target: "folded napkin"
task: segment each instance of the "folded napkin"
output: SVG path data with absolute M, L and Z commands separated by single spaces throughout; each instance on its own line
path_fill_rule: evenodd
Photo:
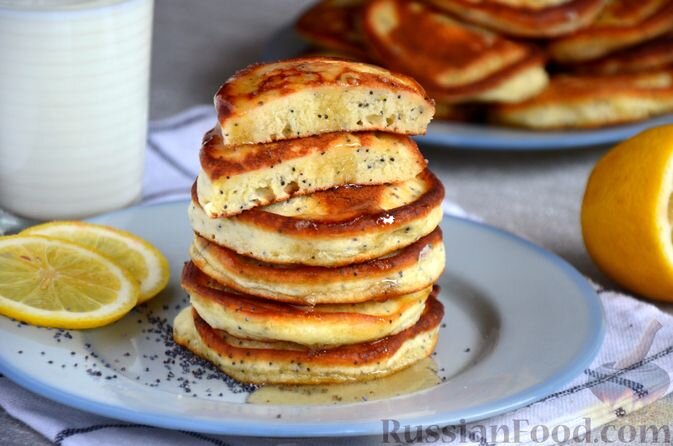
M 586 435 L 588 429 L 594 429 L 660 398 L 668 393 L 673 372 L 673 318 L 652 305 L 594 285 L 604 306 L 606 319 L 606 334 L 604 344 L 591 366 L 564 388 L 526 407 L 482 421 L 452 427 L 443 431 L 425 430 L 425 441 L 452 444 L 534 443 L 550 444 L 569 439 L 575 434 Z M 0 377 L 0 405 L 11 415 L 24 422 L 58 445 L 179 445 L 272 445 L 316 444 L 316 439 L 253 439 L 238 437 L 226 437 L 156 428 L 101 417 L 64 406 L 22 389 L 4 377 Z M 201 136 L 216 122 L 212 106 L 200 106 L 188 110 L 176 116 L 150 124 L 144 181 L 144 203 L 153 203 L 189 197 L 190 188 L 199 169 L 198 152 Z M 331 439 L 329 443 L 349 445 L 423 441 L 418 438 L 416 429 L 409 430 L 407 436 L 402 428 L 396 436 Z M 446 213 L 474 219 L 455 204 L 446 202 L 443 207 Z M 588 442 L 597 441 L 601 438 L 589 438 Z

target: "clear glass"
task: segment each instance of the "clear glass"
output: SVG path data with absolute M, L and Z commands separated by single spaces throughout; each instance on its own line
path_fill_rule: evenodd
M 148 114 L 148 96 L 153 0 L 0 0 L 0 208 L 14 214 L 36 219 L 79 218 L 126 206 L 140 197 Z

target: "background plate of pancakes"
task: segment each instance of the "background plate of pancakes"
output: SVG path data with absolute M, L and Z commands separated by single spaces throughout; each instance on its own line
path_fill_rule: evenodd
M 603 339 L 603 316 L 599 300 L 584 278 L 558 257 L 523 240 L 489 226 L 445 216 L 441 224 L 447 256 L 445 271 L 437 282 L 441 289 L 436 296 L 445 309 L 435 354 L 419 367 L 379 380 L 379 388 L 357 387 L 351 393 L 345 387 L 335 387 L 336 397 L 315 406 L 296 392 L 283 404 L 267 403 L 256 386 L 242 385 L 174 343 L 171 323 L 190 300 L 180 286 L 180 275 L 192 239 L 190 225 L 185 217 L 186 201 L 147 207 L 137 207 L 98 217 L 91 221 L 126 229 L 150 241 L 163 251 L 171 262 L 171 282 L 162 294 L 115 324 L 95 330 L 69 331 L 34 327 L 5 318 L 1 319 L 0 372 L 29 389 L 68 405 L 105 416 L 136 423 L 201 432 L 253 436 L 317 436 L 380 435 L 383 419 L 397 419 L 403 424 L 448 424 L 481 419 L 529 404 L 563 387 L 590 363 Z
M 570 149 L 612 144 L 654 126 L 673 122 L 673 2 L 668 0 L 484 0 L 477 2 L 464 0 L 320 0 L 271 39 L 263 55 L 264 60 L 273 61 L 305 54 L 324 55 L 372 62 L 416 78 L 437 102 L 437 113 L 426 134 L 417 138 L 418 142 L 451 148 L 494 150 L 549 150 Z

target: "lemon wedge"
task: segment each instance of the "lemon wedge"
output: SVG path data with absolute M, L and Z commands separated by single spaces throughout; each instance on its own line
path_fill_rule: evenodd
M 673 203 L 671 197 L 673 190 L 673 124 L 645 131 L 617 145 L 600 159 L 589 178 L 582 204 L 581 219 L 583 236 L 588 252 L 602 271 L 620 285 L 645 297 L 673 302 L 673 244 L 672 240 L 673 216 Z
M 142 303 L 153 297 L 166 287 L 169 279 L 169 264 L 164 255 L 156 248 L 148 242 L 128 232 L 108 226 L 76 221 L 56 221 L 34 226 L 25 230 L 21 234 L 41 235 L 75 243 L 104 255 L 128 271 L 138 281 L 140 292 L 138 302 Z
M 93 328 L 108 324 L 124 316 L 138 302 L 138 286 L 136 280 L 124 269 L 102 255 L 78 245 L 46 237 L 30 235 L 0 237 L 0 314 L 35 325 L 72 329 Z

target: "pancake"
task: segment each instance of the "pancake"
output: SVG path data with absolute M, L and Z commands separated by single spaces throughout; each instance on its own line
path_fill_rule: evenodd
M 640 72 L 653 71 L 673 67 L 673 35 L 669 35 L 649 42 L 608 55 L 598 60 L 573 66 L 574 71 L 581 73 L 605 74 L 609 75 L 614 74 L 636 73 Z
M 408 2 L 400 0 L 372 0 L 363 10 L 363 27 L 368 43 L 377 59 L 396 70 L 407 73 L 425 85 L 437 88 L 448 88 L 470 84 L 488 77 L 502 69 L 527 57 L 529 49 L 525 46 L 503 38 L 492 32 L 465 25 L 418 2 Z
M 572 0 L 490 0 L 490 3 L 507 6 L 514 8 L 526 9 L 531 10 L 543 10 L 548 8 L 565 4 L 570 2 Z M 484 0 L 473 0 L 474 3 L 480 3 Z
M 368 3 L 363 12 L 363 29 L 367 43 L 374 57 L 391 68 L 409 74 L 419 80 L 433 97 L 442 101 L 493 100 L 519 101 L 534 95 L 546 85 L 547 78 L 540 55 L 528 46 L 508 40 L 488 31 L 465 25 L 418 2 L 407 2 L 400 0 L 375 0 Z M 524 75 L 525 81 L 513 81 Z
M 414 141 L 407 136 L 381 132 L 362 132 L 356 133 L 340 132 L 263 144 L 224 146 L 218 129 L 206 133 L 200 155 L 201 170 L 197 180 L 198 201 L 209 217 L 236 215 L 245 210 L 285 200 L 295 195 L 305 194 L 347 184 L 381 184 L 412 179 L 425 168 L 426 162 Z
M 359 62 L 370 63 L 369 59 L 367 54 L 355 55 L 339 51 L 326 48 L 318 47 L 309 47 L 304 51 L 300 53 L 300 57 L 311 57 L 330 58 L 334 58 L 346 60 L 355 62 Z
M 560 1 L 513 0 L 509 1 L 499 0 L 427 0 L 438 8 L 446 11 L 459 18 L 497 31 L 506 35 L 535 38 L 547 38 L 571 33 L 587 26 L 593 22 L 604 7 L 606 0 L 578 0 Z
M 552 78 L 550 85 L 538 96 L 528 101 L 518 104 L 501 105 L 491 109 L 491 119 L 500 123 L 538 129 L 548 129 L 605 126 L 640 120 L 673 111 L 673 71 L 661 71 L 651 73 L 631 74 L 607 76 L 577 75 L 560 75 Z
M 405 330 L 416 323 L 432 290 L 431 286 L 417 292 L 381 301 L 372 301 L 354 304 L 332 304 L 312 306 L 299 306 L 270 301 L 236 293 L 218 284 L 200 271 L 190 261 L 183 270 L 181 285 L 190 296 L 191 303 L 207 324 L 213 328 L 236 334 L 240 338 L 265 341 L 282 341 L 311 346 L 334 346 L 372 341 Z
M 264 262 L 321 266 L 338 266 L 370 260 L 407 246 L 433 231 L 442 219 L 442 202 L 444 191 L 442 183 L 427 169 L 415 178 L 395 184 L 368 186 L 346 186 L 295 197 L 283 202 L 249 210 L 235 216 L 226 218 L 210 218 L 199 205 L 194 187 L 189 212 L 190 224 L 195 232 L 211 242 Z
M 313 349 L 290 343 L 253 341 L 237 338 L 223 331 L 213 329 L 190 307 L 181 311 L 175 319 L 173 331 L 175 342 L 211 362 L 227 374 L 240 381 L 257 384 L 321 384 L 362 381 L 383 377 L 402 369 L 430 355 L 437 341 L 439 325 L 443 316 L 443 306 L 436 298 L 429 298 L 419 321 L 411 327 L 396 334 L 373 342 L 347 345 L 328 349 Z
M 483 114 L 483 105 L 477 104 L 455 104 L 441 101 L 437 101 L 436 104 L 435 120 L 442 120 L 460 122 L 476 122 L 480 121 Z
M 440 102 L 451 104 L 470 102 L 492 102 L 511 103 L 520 102 L 535 96 L 547 86 L 549 78 L 544 68 L 544 58 L 540 52 L 534 52 L 527 58 L 504 69 L 500 72 L 490 77 L 478 82 L 458 88 L 429 90 L 430 94 Z
M 328 58 L 296 58 L 272 63 L 252 65 L 234 74 L 216 93 L 215 104 L 224 144 L 242 144 L 261 143 L 338 131 L 354 131 L 379 130 L 403 134 L 424 134 L 434 112 L 434 104 L 419 84 L 411 78 L 369 64 Z
M 551 42 L 548 49 L 552 57 L 557 61 L 567 63 L 594 60 L 618 50 L 630 47 L 656 38 L 668 34 L 673 28 L 673 2 L 669 0 L 611 0 L 606 8 L 592 25 L 578 32 L 558 39 Z
M 359 12 L 364 0 L 323 0 L 318 2 L 300 16 L 295 26 L 295 30 L 305 39 L 316 46 L 358 57 L 366 57 L 362 37 L 357 24 Z
M 209 242 L 197 235 L 190 249 L 190 258 L 200 270 L 219 283 L 242 293 L 278 301 L 300 304 L 354 303 L 377 299 L 384 299 L 425 289 L 435 282 L 443 271 L 445 260 L 441 231 L 439 228 L 407 247 L 383 257 L 360 263 L 334 268 L 297 265 L 283 265 L 260 262 Z

